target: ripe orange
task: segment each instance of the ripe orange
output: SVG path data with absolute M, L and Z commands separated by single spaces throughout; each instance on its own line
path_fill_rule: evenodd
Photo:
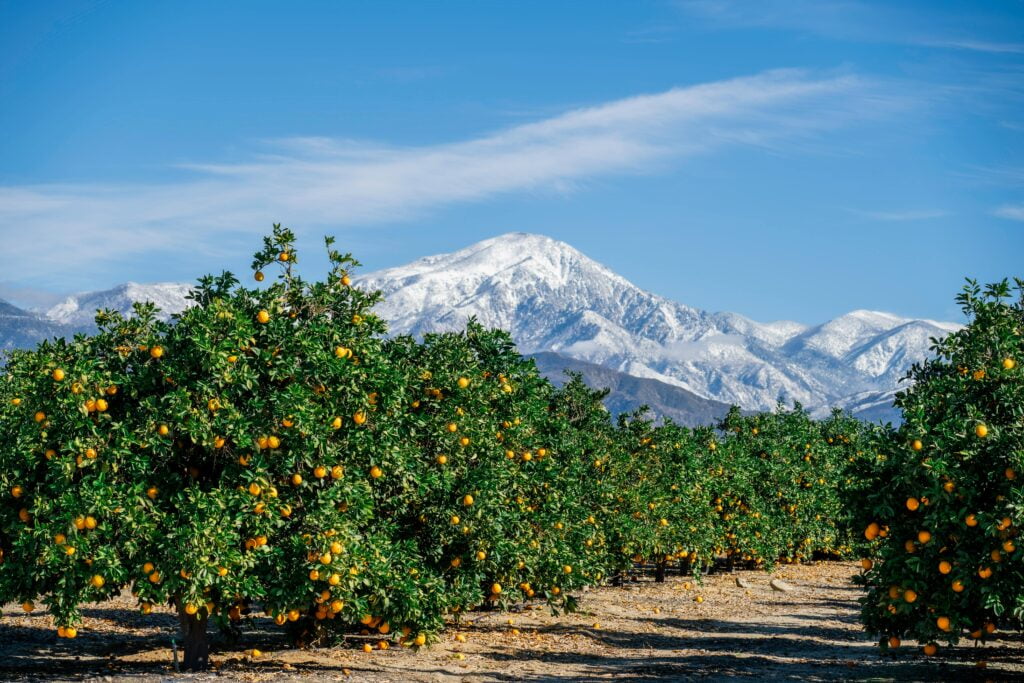
M 52 371 L 51 375 L 54 381 L 60 382 L 64 380 L 65 376 L 65 372 L 62 368 L 57 368 Z
M 77 629 L 74 627 L 65 627 L 65 637 L 71 639 L 76 638 L 77 634 Z
M 270 315 L 268 311 L 264 310 L 260 310 L 257 314 L 256 319 L 259 324 L 264 324 L 268 323 L 270 319 Z
M 278 256 L 278 260 L 282 262 L 287 262 L 290 258 L 290 254 L 286 251 L 281 251 Z
M 911 511 L 916 511 L 920 505 L 920 501 L 916 498 L 912 497 L 907 499 L 906 504 L 907 509 Z
M 365 413 L 361 411 L 357 411 L 353 416 L 353 420 L 357 425 L 361 425 L 365 423 L 367 419 L 367 417 Z
M 978 521 L 975 514 L 969 514 L 965 519 L 965 524 L 969 527 L 974 527 L 978 525 Z
M 918 596 L 916 592 L 911 589 L 907 589 L 903 594 L 903 599 L 908 603 L 912 603 L 916 601 Z
M 164 353 L 164 349 L 160 346 L 153 346 L 150 350 L 150 356 L 154 359 L 158 359 L 162 357 Z
M 918 439 L 912 440 L 911 446 L 914 451 L 921 451 L 923 448 L 923 443 Z
M 866 527 L 864 534 L 865 538 L 870 541 L 875 539 L 879 534 L 880 528 L 877 522 L 872 522 Z
M 952 590 L 957 593 L 961 592 L 965 589 L 965 585 L 959 580 L 954 580 L 951 585 Z
M 938 628 L 944 631 L 949 631 L 951 627 L 951 623 L 949 618 L 945 616 L 939 616 L 936 621 Z
M 158 494 L 158 488 L 154 486 L 147 489 L 147 496 L 151 499 L 155 499 Z
M 988 433 L 988 429 L 985 424 L 981 423 L 976 426 L 974 431 L 978 438 L 985 438 Z
M 263 281 L 265 277 L 263 272 L 261 271 L 256 271 L 254 274 L 254 278 L 257 282 L 261 282 Z
M 871 570 L 873 567 L 873 560 L 869 558 L 863 558 L 861 561 L 861 565 L 864 570 Z
M 925 655 L 929 656 L 933 656 L 937 653 L 938 649 L 937 645 L 933 643 L 929 643 L 922 648 Z
M 932 539 L 932 535 L 928 530 L 923 530 L 918 532 L 918 541 L 922 544 L 926 544 Z
M 105 583 L 105 578 L 98 574 L 91 577 L 90 581 L 91 585 L 97 588 L 102 588 Z
M 945 560 L 944 560 L 939 563 L 939 572 L 944 575 L 946 575 L 950 573 L 952 569 L 952 564 Z
M 370 476 L 375 479 L 379 478 L 383 476 L 383 470 L 378 466 L 372 466 L 370 470 Z
M 292 475 L 291 482 L 294 486 L 298 486 L 302 484 L 303 480 L 302 476 L 297 473 Z
M 889 647 L 895 649 L 901 647 L 901 642 L 899 638 L 895 636 L 889 637 L 888 643 Z
M 1016 364 L 1015 360 L 1011 358 L 1005 358 L 1002 362 L 1002 367 L 1006 370 L 1011 370 L 1015 368 Z
M 467 493 L 462 500 L 462 504 L 465 506 L 471 506 L 475 503 L 473 496 Z

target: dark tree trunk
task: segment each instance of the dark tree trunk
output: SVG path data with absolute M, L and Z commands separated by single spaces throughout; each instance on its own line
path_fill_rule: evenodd
M 183 670 L 190 670 L 195 671 L 208 669 L 209 665 L 209 643 L 207 635 L 208 616 L 188 615 L 184 610 L 184 605 L 179 605 L 179 619 L 184 658 L 182 666 Z
M 658 583 L 662 583 L 665 581 L 666 573 L 666 562 L 664 559 L 660 559 L 656 564 L 655 575 L 655 581 Z

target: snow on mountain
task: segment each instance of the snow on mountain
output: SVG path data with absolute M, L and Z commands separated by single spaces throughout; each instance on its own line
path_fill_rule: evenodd
M 930 340 L 958 329 L 958 324 L 904 318 L 887 313 L 858 310 L 813 327 L 789 321 L 762 323 L 734 313 L 714 313 L 693 308 L 645 291 L 565 243 L 540 235 L 512 233 L 483 241 L 456 252 L 425 257 L 411 263 L 357 277 L 357 286 L 382 290 L 385 298 L 376 311 L 389 321 L 391 333 L 420 335 L 426 332 L 463 329 L 467 318 L 476 317 L 484 326 L 508 329 L 524 354 L 550 353 L 678 387 L 703 399 L 738 405 L 747 410 L 772 409 L 779 400 L 789 404 L 796 400 L 819 416 L 835 405 L 870 419 L 898 419 L 891 405 L 892 394 L 910 366 L 930 356 Z M 154 301 L 165 318 L 186 308 L 191 285 L 180 283 L 139 284 L 130 282 L 109 290 L 75 295 L 48 310 L 45 317 L 0 303 L 0 347 L 28 346 L 45 337 L 92 329 L 96 308 L 111 308 L 128 314 L 134 301 Z
M 711 313 L 686 306 L 643 290 L 564 243 L 539 235 L 512 233 L 477 243 L 457 252 L 427 257 L 403 266 L 367 274 L 356 281 L 363 287 L 382 290 L 386 299 L 377 311 L 390 322 L 391 333 L 418 335 L 430 331 L 460 329 L 471 315 L 485 325 L 509 329 L 524 353 L 549 351 L 642 377 L 676 385 L 707 399 L 742 405 L 745 409 L 771 409 L 777 401 L 797 401 L 818 412 L 846 402 L 854 409 L 861 404 L 852 396 L 886 395 L 912 364 L 929 356 L 929 340 L 959 328 L 955 324 L 903 318 L 886 313 L 858 310 L 812 328 L 788 321 L 760 323 L 734 313 Z M 864 405 L 878 413 L 877 400 Z
M 82 293 L 71 296 L 48 310 L 45 315 L 52 321 L 82 329 L 89 329 L 93 327 L 97 309 L 114 309 L 126 315 L 130 314 L 134 303 L 152 301 L 160 309 L 159 316 L 166 320 L 172 315 L 183 311 L 191 302 L 186 299 L 186 295 L 191 291 L 192 285 L 172 282 L 145 284 L 128 282 L 109 290 Z
M 68 327 L 56 322 L 36 313 L 19 308 L 5 301 L 0 300 L 0 351 L 11 349 L 32 347 L 44 340 L 58 336 L 63 336 L 73 332 Z

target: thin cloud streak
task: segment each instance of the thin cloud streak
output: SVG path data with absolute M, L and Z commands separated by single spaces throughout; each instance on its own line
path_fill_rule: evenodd
M 851 75 L 813 76 L 803 71 L 785 70 L 626 98 L 513 127 L 465 141 L 418 147 L 398 147 L 332 138 L 294 138 L 276 141 L 269 152 L 237 164 L 203 163 L 185 167 L 196 176 L 192 180 L 145 184 L 64 184 L 0 187 L 0 235 L 30 235 L 31 239 L 10 240 L 8 277 L 17 280 L 40 276 L 71 263 L 100 273 L 103 265 L 148 253 L 165 255 L 194 249 L 199 243 L 212 253 L 235 237 L 256 233 L 275 219 L 307 230 L 408 220 L 430 210 L 456 203 L 477 201 L 513 193 L 567 193 L 602 175 L 658 172 L 667 162 L 727 146 L 748 145 L 783 148 L 814 137 L 827 129 L 885 115 L 885 103 L 903 107 L 900 97 L 887 95 L 877 85 Z
M 870 4 L 853 0 L 826 2 L 819 0 L 764 0 L 754 3 L 731 0 L 677 0 L 676 5 L 685 13 L 719 27 L 762 28 L 778 28 L 804 32 L 841 40 L 912 45 L 939 49 L 971 51 L 993 54 L 1024 54 L 1024 43 L 983 40 L 960 34 L 956 26 L 958 16 L 951 14 L 915 12 L 889 3 Z
M 947 211 L 941 210 L 932 210 L 925 209 L 921 210 L 879 211 L 851 210 L 858 215 L 872 220 L 888 222 L 895 222 L 916 221 L 940 218 L 949 215 Z
M 998 207 L 993 211 L 993 215 L 1005 219 L 1017 221 L 1024 221 L 1024 204 L 1019 205 L 1006 205 Z

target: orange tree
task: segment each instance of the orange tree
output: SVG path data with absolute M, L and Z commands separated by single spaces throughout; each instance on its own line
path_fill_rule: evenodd
M 564 415 L 563 398 L 570 389 L 559 392 L 538 374 L 533 363 L 519 356 L 507 332 L 485 330 L 472 321 L 464 333 L 428 334 L 420 344 L 406 337 L 389 341 L 386 348 L 394 365 L 404 369 L 407 392 L 400 428 L 416 452 L 405 463 L 409 484 L 394 494 L 388 503 L 401 528 L 399 533 L 416 542 L 425 561 L 445 578 L 450 609 L 456 612 L 485 603 L 503 605 L 513 600 L 544 596 L 553 606 L 565 604 L 567 591 L 601 578 L 602 564 L 590 560 L 581 504 L 590 499 L 591 479 L 580 474 L 588 452 L 580 443 L 583 432 Z M 607 423 L 607 415 L 594 400 L 575 419 L 599 415 Z
M 860 582 L 870 590 L 863 602 L 862 619 L 868 631 L 879 636 L 882 647 L 899 647 L 901 637 L 924 643 L 926 653 L 935 653 L 938 640 L 954 645 L 965 633 L 982 640 L 1002 622 L 1019 626 L 1024 615 L 1024 553 L 1017 548 L 1020 527 L 1024 520 L 1024 488 L 1019 484 L 1024 467 L 1024 378 L 1020 366 L 1024 351 L 1024 281 L 1016 280 L 1014 288 L 1005 280 L 982 289 L 972 280 L 958 297 L 970 324 L 934 345 L 935 359 L 913 368 L 909 376 L 914 385 L 897 395 L 896 404 L 903 411 L 904 424 L 886 433 L 875 444 L 877 464 L 860 521 L 866 538 L 873 543 Z
M 50 608 L 64 636 L 75 637 L 81 602 L 103 599 L 131 587 L 145 613 L 154 603 L 171 602 L 178 608 L 185 636 L 186 667 L 206 665 L 206 620 L 238 618 L 246 600 L 258 599 L 281 624 L 309 615 L 355 622 L 366 612 L 387 612 L 411 627 L 436 628 L 440 620 L 435 588 L 441 580 L 414 566 L 375 509 L 375 489 L 386 485 L 409 446 L 389 417 L 402 399 L 401 375 L 393 372 L 380 352 L 382 322 L 369 310 L 378 297 L 348 286 L 352 259 L 329 248 L 332 269 L 325 281 L 307 284 L 292 272 L 297 258 L 291 232 L 277 226 L 252 265 L 261 282 L 264 268 L 278 263 L 281 273 L 269 287 L 243 288 L 230 274 L 202 279 L 192 295 L 195 304 L 169 325 L 155 319 L 153 306 L 137 306 L 132 319 L 101 311 L 98 334 L 42 344 L 36 350 L 16 352 L 7 361 L 0 418 L 0 554 L 0 601 L 16 599 L 29 611 L 38 598 Z
M 845 510 L 857 485 L 849 473 L 863 458 L 863 438 L 869 428 L 856 420 L 836 412 L 826 421 L 814 420 L 797 404 L 792 411 L 779 406 L 775 412 L 744 416 L 734 408 L 719 425 L 723 437 L 718 446 L 718 462 L 713 465 L 717 474 L 710 492 L 720 519 L 716 527 L 720 532 L 716 549 L 730 556 L 758 564 L 809 559 L 816 555 L 835 556 L 849 553 L 850 523 Z

